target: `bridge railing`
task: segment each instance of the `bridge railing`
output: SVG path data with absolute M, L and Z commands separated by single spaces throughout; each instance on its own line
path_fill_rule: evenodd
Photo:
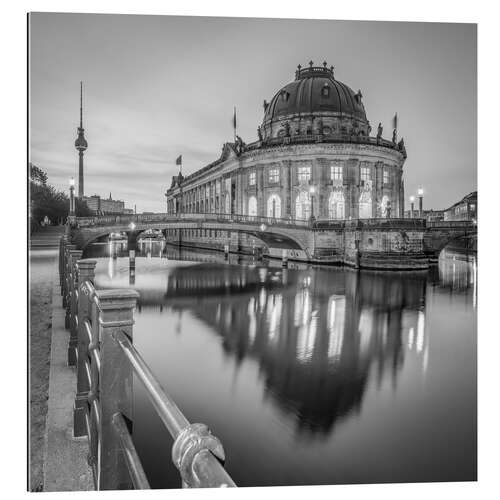
M 469 220 L 465 220 L 461 221 L 431 221 L 427 222 L 427 227 L 432 228 L 443 228 L 447 229 L 458 228 L 469 228 L 473 229 L 477 228 L 477 223 L 473 221 Z
M 159 223 L 190 221 L 252 224 L 269 226 L 323 228 L 332 228 L 381 227 L 405 228 L 446 227 L 451 223 L 431 222 L 417 218 L 381 218 L 359 219 L 345 219 L 341 220 L 316 218 L 312 219 L 278 218 L 237 214 L 209 213 L 185 213 L 171 214 L 160 213 L 156 214 L 143 214 L 108 216 L 81 217 L 76 219 L 80 228 L 96 226 L 120 225 Z M 440 227 L 439 224 L 446 224 Z
M 76 367 L 77 381 L 73 429 L 75 437 L 87 437 L 89 444 L 89 462 L 92 468 L 96 490 L 150 488 L 149 483 L 133 441 L 133 379 L 134 375 L 142 384 L 157 413 L 174 440 L 172 451 L 172 459 L 180 474 L 183 487 L 195 488 L 204 487 L 235 487 L 235 484 L 222 465 L 225 457 L 222 445 L 203 423 L 190 424 L 173 400 L 164 390 L 133 343 L 134 312 L 139 294 L 133 290 L 99 290 L 94 287 L 96 260 L 81 259 L 81 252 L 75 253 L 66 236 L 61 240 L 59 265 L 63 303 L 67 311 L 67 327 L 70 331 L 68 358 Z

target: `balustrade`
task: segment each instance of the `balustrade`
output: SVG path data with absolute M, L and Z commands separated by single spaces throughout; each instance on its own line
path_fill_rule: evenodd
M 61 292 L 66 313 L 66 326 L 70 332 L 68 351 L 68 363 L 76 367 L 77 382 L 73 416 L 73 431 L 75 437 L 87 437 L 89 444 L 88 461 L 92 468 L 96 490 L 149 488 L 149 483 L 133 441 L 133 375 L 142 383 L 160 418 L 173 438 L 172 459 L 180 473 L 183 487 L 235 487 L 235 484 L 222 465 L 225 457 L 221 443 L 204 424 L 190 424 L 171 398 L 164 390 L 142 357 L 133 344 L 134 312 L 139 294 L 131 289 L 101 290 L 95 288 L 95 260 L 81 259 L 82 252 L 72 246 L 66 236 L 61 239 L 59 264 Z

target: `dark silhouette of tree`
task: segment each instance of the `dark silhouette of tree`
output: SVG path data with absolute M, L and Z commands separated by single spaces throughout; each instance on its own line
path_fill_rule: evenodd
M 67 194 L 61 191 L 56 190 L 53 186 L 47 183 L 48 177 L 46 173 L 38 167 L 30 163 L 30 216 L 33 224 L 38 225 L 43 221 L 45 217 L 48 217 L 52 223 L 65 222 L 69 213 L 69 198 Z M 82 200 L 76 199 L 76 216 L 89 216 L 93 213 Z

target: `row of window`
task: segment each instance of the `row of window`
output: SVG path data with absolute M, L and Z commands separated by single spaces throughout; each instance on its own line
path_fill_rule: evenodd
M 331 180 L 343 181 L 343 166 L 330 166 L 330 176 Z M 302 167 L 298 167 L 298 181 L 309 181 L 311 178 L 311 167 L 307 166 Z M 278 183 L 280 180 L 280 172 L 279 168 L 270 168 L 268 171 L 268 179 L 269 183 Z M 371 171 L 369 167 L 361 167 L 361 181 L 369 181 L 371 178 Z M 248 174 L 248 183 L 251 187 L 256 185 L 256 172 L 253 171 Z M 383 174 L 383 184 L 389 184 L 389 171 L 384 169 Z
M 345 219 L 345 201 L 343 191 L 332 191 L 328 200 L 328 215 L 330 219 Z M 309 192 L 305 191 L 301 191 L 297 196 L 295 200 L 295 218 L 307 220 L 312 214 L 312 201 Z M 276 194 L 271 194 L 267 200 L 266 211 L 266 216 L 273 218 L 282 218 L 281 200 L 280 196 Z M 370 193 L 364 193 L 360 196 L 359 203 L 359 218 L 371 218 L 373 213 L 372 208 L 372 198 Z M 257 197 L 251 196 L 248 200 L 248 216 L 257 216 L 258 212 Z M 390 202 L 388 197 L 384 195 L 380 204 L 382 217 L 388 216 L 390 208 Z

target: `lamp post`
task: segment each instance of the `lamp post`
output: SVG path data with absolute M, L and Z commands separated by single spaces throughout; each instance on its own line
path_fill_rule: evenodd
M 75 181 L 73 177 L 71 177 L 69 181 L 70 199 L 69 213 L 68 220 L 69 224 L 71 225 L 75 224 L 76 220 L 75 207 L 75 198 L 74 194 L 75 186 Z
M 314 198 L 315 188 L 312 184 L 309 188 L 310 198 L 311 208 L 311 212 L 310 219 L 312 223 L 314 220 Z
M 417 193 L 419 198 L 419 217 L 422 218 L 423 216 L 423 196 L 424 192 L 422 187 L 419 188 Z
M 414 196 L 410 196 L 410 218 L 414 218 L 414 206 L 415 198 Z

